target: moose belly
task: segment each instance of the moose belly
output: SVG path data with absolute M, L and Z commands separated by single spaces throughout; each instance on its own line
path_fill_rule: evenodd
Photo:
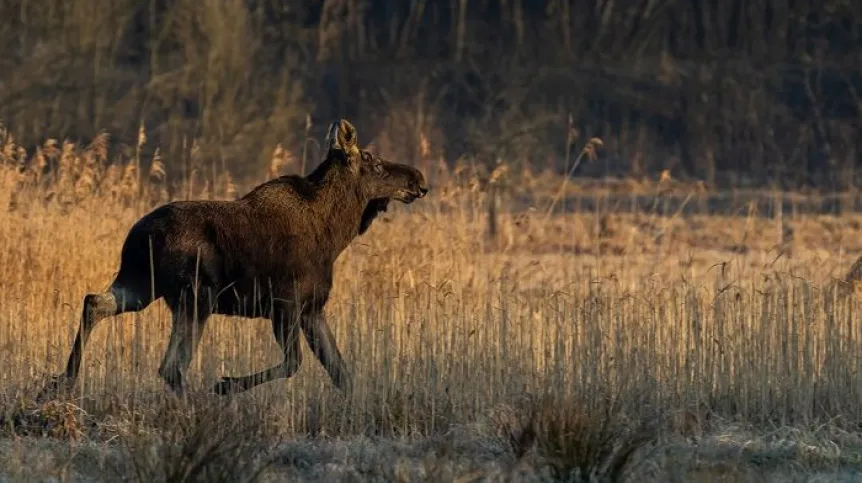
M 304 312 L 310 309 L 316 310 L 322 308 L 328 298 L 332 285 L 313 277 L 288 278 L 284 277 L 254 278 L 241 278 L 220 288 L 213 313 L 235 316 L 252 317 L 270 317 L 274 309 L 290 312 Z

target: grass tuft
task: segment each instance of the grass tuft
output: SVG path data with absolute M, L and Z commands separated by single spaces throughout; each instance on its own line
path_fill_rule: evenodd
M 157 411 L 120 436 L 120 445 L 136 476 L 138 481 L 238 482 L 257 482 L 273 462 L 277 439 L 266 423 L 264 416 L 252 410 L 223 401 L 207 401 L 202 399 L 190 404 L 179 404 L 169 398 L 164 401 Z

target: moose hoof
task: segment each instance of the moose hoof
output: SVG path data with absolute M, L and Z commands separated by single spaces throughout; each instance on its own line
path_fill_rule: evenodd
M 51 399 L 55 399 L 68 390 L 70 386 L 68 379 L 65 375 L 57 375 L 52 377 L 50 381 L 43 387 L 36 397 L 36 402 L 41 403 L 45 402 Z
M 164 387 L 166 396 L 175 400 L 176 401 L 186 401 L 188 398 L 188 391 L 183 385 L 179 385 L 165 384 Z
M 222 377 L 220 381 L 216 383 L 213 387 L 212 392 L 220 396 L 224 396 L 232 394 L 239 392 L 236 387 L 233 380 L 227 377 Z
M 353 392 L 353 385 L 351 377 L 345 374 L 333 379 L 333 383 L 336 388 L 341 392 L 345 394 L 349 394 Z

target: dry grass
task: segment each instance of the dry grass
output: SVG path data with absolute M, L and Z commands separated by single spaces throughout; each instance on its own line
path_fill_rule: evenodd
M 261 479 L 447 481 L 576 479 L 582 481 L 742 481 L 848 477 L 862 463 L 858 424 L 862 423 L 858 300 L 830 289 L 833 278 L 845 275 L 862 246 L 862 216 L 784 215 L 794 235 L 777 243 L 777 221 L 744 212 L 738 216 L 570 213 L 544 218 L 551 199 L 536 195 L 536 211 L 497 213 L 497 240 L 486 238 L 487 200 L 480 176 L 464 170 L 436 173 L 433 195 L 410 207 L 396 206 L 338 261 L 336 287 L 327 313 L 356 379 L 355 392 L 347 397 L 334 390 L 309 352 L 298 375 L 226 401 L 204 393 L 217 376 L 245 374 L 276 362 L 279 353 L 265 320 L 214 317 L 192 366 L 193 385 L 199 392 L 187 403 L 168 396 L 155 372 L 168 338 L 169 318 L 163 303 L 101 323 L 87 348 L 81 380 L 72 399 L 38 405 L 32 397 L 47 375 L 59 371 L 68 354 L 84 294 L 104 288 L 115 270 L 123 237 L 135 219 L 165 196 L 158 166 L 147 177 L 133 159 L 124 167 L 104 159 L 99 142 L 87 148 L 50 142 L 19 170 L 19 151 L 4 137 L 0 193 L 0 421 L 0 480 L 114 478 L 165 481 L 233 481 L 258 475 Z M 560 184 L 542 187 L 539 175 L 517 189 L 555 194 Z M 207 196 L 227 197 L 235 188 L 225 172 L 220 188 L 208 187 Z M 58 169 L 48 175 L 35 170 L 41 156 Z M 185 192 L 198 197 L 203 188 L 191 186 Z

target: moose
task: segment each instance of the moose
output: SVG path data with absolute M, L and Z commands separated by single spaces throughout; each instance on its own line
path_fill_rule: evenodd
M 350 388 L 350 375 L 323 313 L 333 282 L 334 262 L 354 238 L 366 232 L 379 212 L 386 211 L 390 198 L 408 204 L 426 195 L 429 190 L 422 172 L 410 166 L 391 162 L 358 147 L 356 129 L 344 118 L 331 123 L 327 137 L 327 151 L 322 162 L 308 176 L 286 175 L 267 181 L 234 201 L 191 200 L 170 202 L 154 209 L 134 223 L 122 246 L 119 270 L 107 291 L 85 295 L 80 323 L 64 373 L 54 377 L 39 397 L 72 387 L 79 374 L 84 347 L 98 321 L 124 313 L 140 311 L 162 297 L 173 315 L 169 343 L 157 374 L 176 395 L 187 394 L 187 371 L 209 317 L 214 314 L 270 319 L 275 337 L 284 354 L 282 362 L 250 376 L 224 377 L 211 389 L 218 395 L 237 393 L 280 378 L 290 378 L 301 367 L 300 331 L 336 387 L 343 392 Z

